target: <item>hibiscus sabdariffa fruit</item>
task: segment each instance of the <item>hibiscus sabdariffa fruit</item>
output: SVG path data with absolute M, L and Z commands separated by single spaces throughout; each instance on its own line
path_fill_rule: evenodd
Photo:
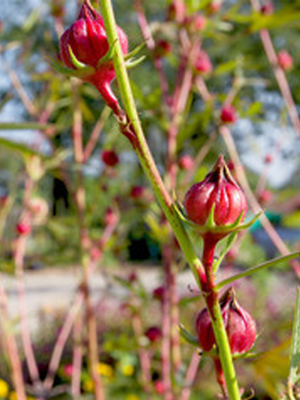
M 213 170 L 206 176 L 204 180 L 193 185 L 186 194 L 184 201 L 184 205 L 187 216 L 190 221 L 199 226 L 200 232 L 204 238 L 208 234 L 215 235 L 216 239 L 220 239 L 235 229 L 235 225 L 243 221 L 247 212 L 247 203 L 246 198 L 242 190 L 235 181 L 230 172 L 224 160 L 223 156 L 220 156 Z
M 240 306 L 236 299 L 235 294 L 232 288 L 229 288 L 220 300 L 220 305 L 222 313 L 222 316 L 227 334 L 231 352 L 234 354 L 243 354 L 251 349 L 256 339 L 256 325 L 254 320 L 250 313 Z M 196 330 L 199 344 L 204 351 L 211 351 L 214 345 L 216 344 L 210 316 L 208 311 L 205 307 L 199 314 L 196 320 Z
M 93 84 L 98 90 L 104 99 L 108 106 L 112 108 L 114 112 L 118 113 L 118 102 L 110 86 L 111 82 L 116 76 L 112 61 L 113 60 L 105 58 L 109 51 L 109 45 L 106 32 L 102 18 L 91 5 L 89 1 L 85 0 L 83 4 L 77 19 L 63 34 L 60 39 L 60 57 L 65 66 L 71 69 L 76 69 L 82 72 L 79 77 L 83 80 Z M 126 34 L 118 27 L 118 36 L 123 54 L 127 54 L 128 50 L 128 42 Z

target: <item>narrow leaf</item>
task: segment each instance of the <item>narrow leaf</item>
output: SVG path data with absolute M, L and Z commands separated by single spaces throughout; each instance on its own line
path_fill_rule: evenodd
M 296 302 L 295 309 L 294 318 L 293 331 L 291 347 L 290 356 L 290 364 L 288 380 L 289 385 L 293 386 L 300 378 L 299 370 L 300 360 L 300 287 L 298 287 L 297 290 Z
M 199 344 L 198 339 L 189 333 L 182 324 L 179 324 L 179 332 L 181 337 L 188 343 L 196 347 L 199 347 Z
M 219 289 L 239 279 L 250 275 L 254 273 L 269 267 L 274 266 L 280 263 L 291 260 L 291 259 L 299 257 L 300 255 L 299 251 L 298 251 L 288 255 L 276 258 L 249 269 L 241 273 L 236 274 L 222 281 L 217 284 L 216 288 Z

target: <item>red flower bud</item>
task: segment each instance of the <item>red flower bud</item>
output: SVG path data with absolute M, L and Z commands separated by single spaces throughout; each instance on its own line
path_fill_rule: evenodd
M 119 158 L 117 154 L 112 150 L 104 150 L 102 153 L 102 159 L 103 163 L 107 165 L 108 166 L 112 167 L 116 166 L 119 162 Z
M 162 380 L 156 380 L 154 383 L 154 385 L 156 393 L 161 394 L 163 394 L 165 390 L 164 388 L 164 384 Z
M 157 42 L 155 47 L 154 52 L 155 57 L 159 58 L 164 57 L 170 53 L 172 48 L 170 43 L 167 41 L 162 39 Z
M 117 220 L 117 216 L 115 212 L 110 208 L 108 208 L 105 213 L 104 220 L 104 221 L 106 225 L 110 225 L 115 224 L 116 220 Z
M 220 117 L 221 121 L 224 123 L 233 123 L 237 120 L 237 116 L 236 109 L 231 105 L 224 105 L 221 110 Z
M 206 26 L 207 21 L 205 17 L 201 14 L 197 14 L 194 19 L 193 22 L 194 29 L 197 31 L 202 31 Z
M 160 286 L 156 288 L 155 288 L 152 293 L 154 298 L 160 301 L 163 301 L 164 293 L 165 289 L 164 286 Z
M 264 205 L 270 202 L 273 196 L 272 192 L 266 189 L 263 189 L 258 195 L 258 199 L 261 204 Z
M 254 343 L 256 338 L 256 325 L 252 316 L 244 309 L 240 306 L 236 299 L 232 287 L 223 296 L 220 301 L 220 304 L 222 312 L 222 316 L 227 334 L 231 351 L 234 354 L 242 354 L 250 350 Z M 208 311 L 205 307 L 199 314 L 196 321 L 196 329 L 200 346 L 205 351 L 211 351 L 216 342 L 211 322 L 211 319 Z
M 212 0 L 208 6 L 208 13 L 211 14 L 215 14 L 221 10 L 223 0 Z
M 196 33 L 203 31 L 205 29 L 207 22 L 206 18 L 201 14 L 199 12 L 198 14 L 191 16 L 185 18 L 184 24 L 191 32 Z
M 194 165 L 194 159 L 189 155 L 184 155 L 180 157 L 179 162 L 179 167 L 184 170 L 189 170 L 193 169 Z
M 178 0 L 180 1 L 174 1 L 170 6 L 168 10 L 168 20 L 175 20 L 180 23 L 184 21 L 186 13 L 186 6 L 184 1 Z
M 145 331 L 145 335 L 149 340 L 149 341 L 153 343 L 156 342 L 161 339 L 162 335 L 162 332 L 160 328 L 155 326 L 148 328 L 146 332 Z
M 8 198 L 8 196 L 6 195 L 2 195 L 0 198 L 0 206 L 3 207 L 7 204 Z
M 274 158 L 272 154 L 268 154 L 266 155 L 264 160 L 266 164 L 272 163 Z
M 214 207 L 214 223 L 218 226 L 222 226 L 232 224 L 243 214 L 241 221 L 244 219 L 247 211 L 247 202 L 244 194 L 231 175 L 222 156 L 220 156 L 217 163 L 212 171 L 206 177 L 203 181 L 195 184 L 189 189 L 185 197 L 184 203 L 185 209 L 190 220 L 199 225 L 205 225 Z
M 209 58 L 206 52 L 205 51 L 201 51 L 195 61 L 194 66 L 197 72 L 204 74 L 209 73 L 212 71 L 213 67 Z
M 110 86 L 111 81 L 115 78 L 115 73 L 112 61 L 109 60 L 99 65 L 99 61 L 106 55 L 109 49 L 109 45 L 102 17 L 100 16 L 90 4 L 88 0 L 85 0 L 83 4 L 77 20 L 72 24 L 70 28 L 66 30 L 60 39 L 60 57 L 64 64 L 69 68 L 76 69 L 71 55 L 71 51 L 78 61 L 92 68 L 91 72 L 87 73 L 82 79 L 93 84 L 99 91 L 106 102 L 114 111 L 118 109 L 118 102 Z M 128 52 L 128 44 L 127 37 L 123 31 L 118 27 L 118 34 L 121 47 L 124 54 Z
M 29 223 L 25 222 L 21 222 L 16 225 L 16 232 L 20 235 L 29 235 L 31 231 L 31 225 Z
M 131 198 L 136 199 L 140 199 L 143 195 L 145 191 L 145 188 L 142 186 L 136 186 L 132 187 L 130 194 Z
M 270 15 L 274 13 L 274 4 L 270 1 L 268 2 L 267 2 L 262 6 L 260 10 L 262 14 L 266 15 Z
M 292 57 L 287 51 L 283 50 L 281 50 L 278 54 L 277 58 L 278 62 L 278 63 L 282 69 L 286 71 L 291 69 L 293 66 L 294 62 Z

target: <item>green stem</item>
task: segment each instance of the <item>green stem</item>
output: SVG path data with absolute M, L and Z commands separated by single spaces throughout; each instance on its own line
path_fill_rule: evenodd
M 202 286 L 200 281 L 204 276 L 204 269 L 200 260 L 196 254 L 181 220 L 177 213 L 171 198 L 168 193 L 164 185 L 146 141 L 137 112 L 123 56 L 118 37 L 116 23 L 112 6 L 111 0 L 100 0 L 105 27 L 110 47 L 114 46 L 114 50 L 113 61 L 117 79 L 119 86 L 122 100 L 127 116 L 135 134 L 136 143 L 135 150 L 143 168 L 150 182 L 157 199 L 161 206 L 171 226 L 197 282 L 200 288 Z M 212 322 L 218 347 L 222 366 L 225 376 L 228 393 L 231 400 L 240 400 L 240 396 L 228 340 L 223 321 L 220 306 L 216 301 L 213 312 L 216 319 Z
M 146 141 L 137 112 L 129 80 L 122 52 L 118 38 L 116 24 L 112 5 L 110 0 L 100 0 L 101 8 L 108 39 L 110 46 L 114 46 L 114 50 L 113 61 L 117 79 L 119 86 L 122 99 L 126 113 L 135 133 L 137 142 L 136 152 L 144 171 L 148 178 L 155 194 L 175 234 L 185 256 L 191 268 L 196 280 L 199 285 L 199 272 L 203 272 L 203 267 L 193 248 L 183 224 L 174 207 L 173 202 L 166 189 L 157 168 Z

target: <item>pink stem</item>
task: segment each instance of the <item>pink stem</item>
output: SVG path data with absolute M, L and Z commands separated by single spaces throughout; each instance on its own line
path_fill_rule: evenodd
M 10 329 L 9 331 L 4 327 L 10 325 L 10 321 L 8 315 L 8 308 L 6 295 L 1 283 L 0 281 L 0 311 L 1 309 L 0 322 L 2 323 L 2 327 L 1 332 L 4 337 L 3 341 L 6 346 L 6 348 L 12 372 L 12 379 L 17 396 L 18 400 L 26 400 L 25 388 L 22 371 L 22 367 L 17 344 L 16 339 Z
M 200 361 L 200 355 L 195 351 L 190 361 L 190 362 L 186 375 L 185 382 L 185 386 L 182 391 L 180 399 L 183 400 L 189 400 L 190 398 L 191 392 L 191 388 L 196 376 L 198 368 Z
M 141 31 L 147 46 L 149 50 L 154 51 L 155 47 L 155 43 L 148 23 L 142 6 L 140 0 L 135 1 L 135 5 L 137 16 Z M 168 83 L 163 67 L 162 59 L 159 57 L 154 57 L 154 66 L 158 73 L 160 80 L 160 84 L 162 92 L 164 103 L 170 107 L 170 101 Z
M 47 375 L 44 382 L 44 387 L 46 390 L 50 390 L 53 384 L 55 374 L 59 365 L 64 348 L 73 326 L 74 322 L 81 307 L 83 302 L 83 293 L 78 293 L 71 309 L 68 314 L 61 330 L 56 341 L 55 345 L 49 365 Z
M 151 380 L 151 361 L 149 352 L 141 347 L 139 347 L 138 351 L 140 362 L 142 374 L 142 381 L 143 387 L 146 392 L 149 392 L 149 387 Z M 135 313 L 134 313 L 132 317 L 132 319 L 133 329 L 137 340 L 143 335 L 143 331 L 142 322 L 139 314 Z
M 72 395 L 75 399 L 80 397 L 80 389 L 82 362 L 83 355 L 82 346 L 82 331 L 83 327 L 82 314 L 77 319 L 74 326 L 74 341 L 73 360 L 72 364 L 73 368 L 72 372 L 71 391 Z
M 271 65 L 276 79 L 281 92 L 286 104 L 292 123 L 296 132 L 300 135 L 300 121 L 296 106 L 285 74 L 283 70 L 278 63 L 277 56 L 270 35 L 269 30 L 265 29 L 260 30 L 260 35 L 266 54 Z M 259 0 L 251 0 L 252 8 L 258 12 L 260 11 L 260 4 Z
M 162 370 L 162 376 L 164 391 L 164 400 L 173 400 L 172 387 L 171 375 L 172 371 L 171 365 L 171 349 L 170 347 L 171 343 L 170 338 L 171 334 L 170 301 L 170 285 L 169 285 L 171 278 L 171 266 L 169 254 L 169 249 L 166 245 L 163 250 L 163 254 L 165 273 L 165 288 L 163 296 L 162 305 L 162 348 L 161 352 Z

